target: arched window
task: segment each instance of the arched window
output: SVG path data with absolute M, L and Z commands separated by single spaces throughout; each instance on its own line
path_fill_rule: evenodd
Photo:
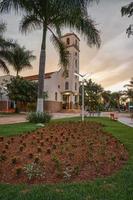
M 57 101 L 58 97 L 58 95 L 56 91 L 55 93 L 55 101 Z
M 77 83 L 75 83 L 75 90 L 77 90 Z
M 66 42 L 68 46 L 70 43 L 70 38 L 67 38 Z
M 75 45 L 78 46 L 78 43 L 76 39 L 75 41 Z
M 68 90 L 69 88 L 69 82 L 65 82 L 65 90 Z
M 78 62 L 79 61 L 75 60 L 75 68 L 79 67 L 78 66 Z

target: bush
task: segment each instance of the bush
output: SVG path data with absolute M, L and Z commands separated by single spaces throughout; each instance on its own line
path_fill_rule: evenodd
M 44 176 L 45 175 L 44 168 L 43 166 L 37 163 L 33 162 L 29 164 L 28 164 L 24 167 L 24 171 L 26 174 L 29 180 L 33 179 L 34 178 L 40 177 L 40 178 Z
M 27 119 L 29 122 L 34 123 L 48 123 L 51 119 L 51 115 L 47 113 L 43 112 L 44 113 L 36 112 L 32 112 L 28 114 Z

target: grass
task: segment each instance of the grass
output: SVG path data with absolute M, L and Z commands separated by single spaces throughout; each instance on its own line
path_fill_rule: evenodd
M 20 134 L 26 133 L 26 132 L 35 130 L 37 128 L 36 124 L 28 123 L 29 122 L 25 122 L 23 123 L 12 124 L 6 125 L 0 125 L 0 135 L 3 136 L 14 136 Z
M 116 137 L 123 143 L 124 143 L 129 153 L 129 159 L 126 165 L 121 170 L 110 177 L 105 178 L 94 181 L 81 183 L 65 184 L 61 184 L 50 186 L 52 185 L 40 185 L 36 186 L 20 185 L 15 186 L 15 185 L 4 184 L 0 184 L 0 200 L 57 200 L 133 200 L 133 129 L 121 124 L 122 123 L 112 121 L 106 118 L 93 118 L 92 121 L 101 122 L 105 127 L 103 129 L 111 133 Z M 70 119 L 64 119 L 60 120 L 55 121 L 62 121 Z M 79 118 L 75 118 L 72 120 L 79 120 Z M 25 124 L 23 122 L 22 126 Z M 16 127 L 16 125 L 13 126 Z M 1 125 L 0 128 L 1 131 Z

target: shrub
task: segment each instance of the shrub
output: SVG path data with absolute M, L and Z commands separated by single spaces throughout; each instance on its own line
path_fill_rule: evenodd
M 27 175 L 29 180 L 31 180 L 31 179 L 39 177 L 43 177 L 44 173 L 44 169 L 43 166 L 37 163 L 31 162 L 33 163 L 27 164 L 24 168 L 24 170 L 26 174 Z
M 6 160 L 6 156 L 5 155 L 1 155 L 0 153 L 0 162 L 5 161 Z
M 54 162 L 57 172 L 57 173 L 60 177 L 62 174 L 62 166 L 61 162 L 57 156 L 55 155 L 52 156 L 52 161 Z
M 16 164 L 17 162 L 17 158 L 15 157 L 14 156 L 11 160 L 12 164 Z
M 51 119 L 51 115 L 47 113 L 43 112 L 44 113 L 36 112 L 32 112 L 28 114 L 27 119 L 29 122 L 34 123 L 48 123 Z

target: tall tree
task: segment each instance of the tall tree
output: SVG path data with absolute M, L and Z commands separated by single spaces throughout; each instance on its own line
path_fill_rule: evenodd
M 132 2 L 127 5 L 121 8 L 121 10 L 122 16 L 126 16 L 131 17 L 133 16 L 133 2 Z M 128 35 L 128 37 L 131 35 L 133 35 L 133 24 L 131 24 L 127 29 L 127 31 L 126 31 Z
M 130 84 L 126 84 L 125 87 L 127 87 L 127 90 L 125 92 L 126 97 L 131 100 L 130 101 L 132 104 L 133 102 L 133 79 L 132 77 L 129 83 Z
M 91 80 L 87 80 L 85 81 L 84 90 L 85 102 L 85 106 L 87 107 L 89 111 L 95 111 L 100 109 L 101 103 L 101 93 L 103 92 L 103 88 L 101 87 L 102 86 L 94 82 L 90 79 Z M 80 87 L 80 103 L 82 99 L 82 84 Z
M 7 66 L 6 61 L 8 61 L 8 56 L 7 56 L 3 58 L 3 52 L 8 53 L 10 49 L 10 48 L 14 46 L 13 41 L 5 39 L 3 35 L 5 33 L 6 29 L 6 24 L 2 22 L 0 24 L 0 69 L 1 69 L 6 73 L 8 74 L 9 72 L 9 70 Z
M 48 30 L 51 34 L 51 39 L 54 44 L 59 52 L 60 56 L 60 64 L 65 67 L 66 67 L 68 63 L 68 59 L 67 52 L 65 46 L 60 39 L 61 34 L 61 30 L 66 27 L 74 28 L 86 38 L 87 42 L 90 46 L 95 45 L 99 47 L 100 43 L 100 39 L 99 32 L 95 27 L 95 23 L 90 18 L 88 15 L 87 8 L 88 3 L 94 0 L 73 0 L 75 1 L 69 0 L 30 0 L 2 0 L 0 4 L 0 12 L 9 12 L 12 8 L 19 12 L 19 9 L 23 10 L 27 14 L 23 18 L 20 24 L 20 30 L 26 33 L 38 29 L 42 29 L 43 31 L 42 38 L 42 42 L 40 55 L 39 70 L 38 96 L 37 105 L 37 112 L 43 112 L 43 101 L 44 79 L 45 70 L 46 54 L 46 39 Z
M 117 91 L 119 92 L 113 92 L 111 96 L 113 96 L 111 98 L 113 105 L 114 103 L 115 108 L 117 108 L 120 113 L 120 101 L 123 94 L 123 92 L 121 91 Z
M 16 76 L 18 76 L 20 72 L 24 70 L 24 69 L 28 69 L 32 68 L 31 60 L 32 62 L 35 58 L 35 57 L 32 53 L 32 51 L 26 50 L 25 47 L 22 47 L 17 44 L 14 45 L 16 46 L 9 51 L 8 52 L 6 51 L 1 52 L 1 56 L 6 59 L 7 59 L 7 61 L 13 68 L 16 73 Z
M 111 91 L 103 91 L 101 95 L 102 97 L 104 109 L 107 110 L 110 108 L 111 98 Z

